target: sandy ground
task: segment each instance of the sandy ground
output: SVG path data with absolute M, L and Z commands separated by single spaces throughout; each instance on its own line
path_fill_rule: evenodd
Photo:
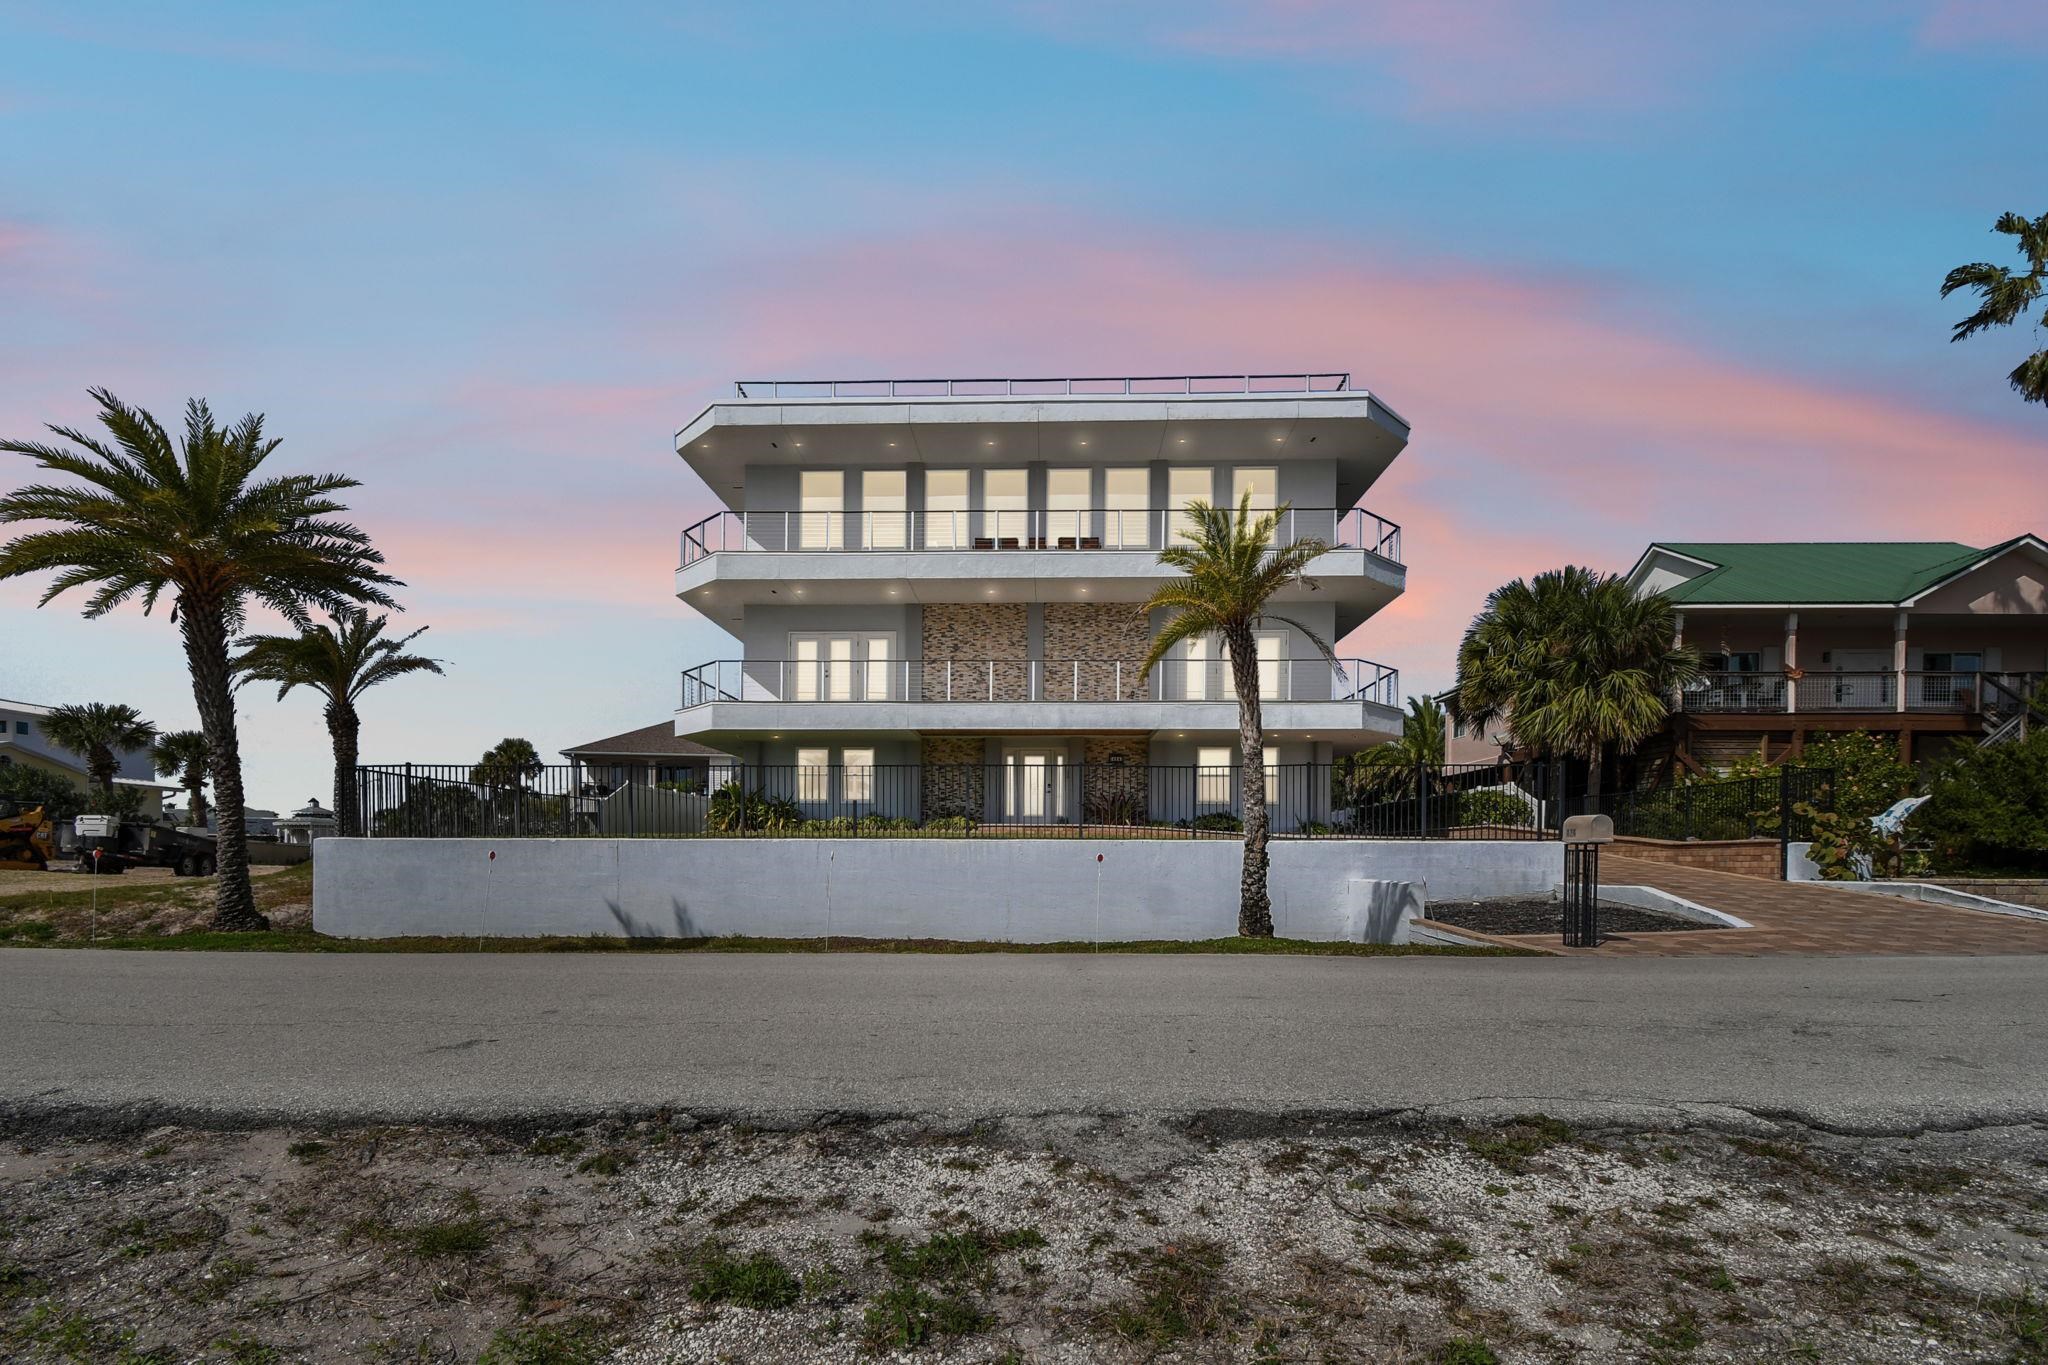
M 32 871 L 0 868 L 0 896 L 39 891 L 89 891 L 93 886 L 91 880 L 73 870 Z M 102 888 L 128 885 L 185 884 L 211 886 L 212 878 L 179 878 L 170 868 L 134 868 L 117 876 L 109 876 L 102 881 Z M 255 865 L 250 868 L 252 877 L 258 878 L 287 870 L 283 866 Z M 69 866 L 60 863 L 57 868 Z
M 569 1130 L 152 1131 L 88 1137 L 17 1131 L 0 1144 L 0 1356 L 16 1360 L 455 1361 L 529 1365 L 688 1361 L 1366 1361 L 1480 1365 L 1500 1361 L 2040 1361 L 2048 1358 L 2043 1225 L 2048 1222 L 2048 1133 L 2030 1128 L 1860 1141 L 1757 1124 L 1748 1132 L 1578 1132 L 1538 1116 L 1495 1128 L 1322 1127 L 1040 1118 L 956 1131 L 922 1122 L 760 1133 L 669 1116 Z

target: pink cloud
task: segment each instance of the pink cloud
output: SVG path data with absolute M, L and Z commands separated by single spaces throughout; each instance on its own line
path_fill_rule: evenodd
M 1932 6 L 1921 26 L 1919 38 L 1927 47 L 1958 48 L 1988 45 L 2014 45 L 2033 48 L 2048 46 L 2048 6 L 2037 0 L 1941 0 Z

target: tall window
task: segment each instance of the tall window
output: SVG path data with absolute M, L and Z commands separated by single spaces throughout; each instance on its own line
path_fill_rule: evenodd
M 1277 489 L 1277 469 L 1272 467 L 1240 467 L 1233 470 L 1231 501 L 1233 508 L 1249 493 L 1253 512 L 1271 511 L 1278 506 Z
M 907 547 L 907 473 L 901 470 L 868 470 L 862 474 L 862 505 L 866 547 L 873 549 L 901 549 Z
M 837 470 L 800 472 L 800 509 L 797 542 L 801 549 L 840 549 L 843 544 L 842 527 L 844 503 L 844 472 Z
M 1209 468 L 1176 467 L 1169 470 L 1169 505 L 1171 509 L 1172 543 L 1180 545 L 1192 544 L 1192 520 L 1186 512 L 1187 504 L 1193 500 L 1209 504 L 1214 502 L 1214 482 L 1212 472 Z
M 1210 695 L 1212 673 L 1216 671 L 1217 655 L 1215 641 L 1207 636 L 1191 638 L 1185 646 L 1185 660 L 1183 664 L 1183 700 L 1206 700 Z
M 1104 537 L 1106 545 L 1116 548 L 1145 548 L 1152 542 L 1148 511 L 1150 498 L 1150 471 L 1145 468 L 1113 468 L 1105 471 L 1105 514 Z
M 792 633 L 789 667 L 794 676 L 788 680 L 794 701 L 883 700 L 889 698 L 894 637 L 886 633 L 856 634 Z
M 829 799 L 830 783 L 829 750 L 822 748 L 799 748 L 796 755 L 797 775 L 797 800 L 810 803 L 823 803 Z
M 860 749 L 842 749 L 843 781 L 843 798 L 850 802 L 872 802 L 874 798 L 875 752 L 872 748 Z
M 1282 631 L 1259 631 L 1256 637 L 1260 697 L 1285 699 L 1291 696 L 1289 671 L 1286 656 L 1286 633 Z
M 1199 805 L 1228 807 L 1232 803 L 1231 782 L 1231 767 L 1233 752 L 1229 747 L 1202 747 L 1197 749 L 1196 799 Z
M 1004 540 L 1015 540 L 1020 546 L 1028 527 L 1027 471 L 1022 469 L 989 469 L 983 475 L 983 503 L 984 513 L 982 537 L 996 539 L 999 548 Z
M 1084 469 L 1051 469 L 1047 476 L 1047 533 L 1053 546 L 1079 547 L 1083 538 L 1093 535 L 1090 511 L 1092 470 Z
M 969 502 L 967 470 L 928 470 L 925 479 L 924 545 L 929 549 L 956 549 L 965 547 L 970 531 L 968 524 Z

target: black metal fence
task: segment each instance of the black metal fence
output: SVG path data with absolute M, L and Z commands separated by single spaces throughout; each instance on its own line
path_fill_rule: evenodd
M 741 765 L 713 769 L 708 783 L 615 782 L 573 765 L 538 765 L 512 773 L 471 765 L 360 766 L 356 790 L 363 830 L 371 837 L 930 837 L 1216 838 L 1242 834 L 1243 769 L 1233 766 L 1071 763 L 1038 753 L 986 764 L 843 765 Z M 1805 808 L 1832 810 L 1831 774 L 1820 769 L 1782 768 L 1769 777 L 1566 798 L 1564 765 L 1543 760 L 1433 766 L 1389 762 L 1370 753 L 1329 763 L 1271 765 L 1263 785 L 1273 838 L 1538 840 L 1558 838 L 1566 815 L 1597 812 L 1613 817 L 1617 835 L 1675 839 L 1810 838 Z
M 989 764 L 849 765 L 740 765 L 717 769 L 706 784 L 596 781 L 590 769 L 548 764 L 508 773 L 471 765 L 360 766 L 356 788 L 363 827 L 370 837 L 982 837 L 1175 838 L 1234 837 L 1242 833 L 1243 769 L 1233 766 L 1072 763 L 1041 753 Z M 1271 832 L 1277 838 L 1394 838 L 1545 839 L 1557 835 L 1556 767 L 1539 763 L 1421 767 L 1362 759 L 1332 763 L 1271 765 L 1265 770 L 1264 789 Z

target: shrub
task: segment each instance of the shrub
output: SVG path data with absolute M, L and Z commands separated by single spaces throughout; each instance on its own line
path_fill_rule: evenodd
M 1913 765 L 1900 761 L 1895 741 L 1869 732 L 1851 731 L 1814 738 L 1806 744 L 1803 765 L 1832 771 L 1831 786 L 1834 810 L 1842 815 L 1866 819 L 1879 814 L 1916 789 L 1919 777 Z
M 1243 822 L 1239 817 L 1225 812 L 1212 812 L 1194 818 L 1191 825 L 1192 829 L 1199 831 L 1228 832 L 1243 832 Z
M 1144 802 L 1138 794 L 1127 791 L 1105 791 L 1092 794 L 1086 802 L 1086 818 L 1089 823 L 1112 825 L 1137 825 L 1144 819 Z
M 59 775 L 19 764 L 0 764 L 0 800 L 12 800 L 25 809 L 39 806 L 44 809 L 46 817 L 59 824 L 64 824 L 86 809 L 87 793 Z
M 978 821 L 964 815 L 955 814 L 936 817 L 925 821 L 922 827 L 926 832 L 967 834 L 978 828 Z
M 1510 792 L 1483 788 L 1458 794 L 1454 808 L 1453 823 L 1463 826 L 1479 825 L 1525 828 L 1534 824 L 1533 812 L 1529 803 Z
M 783 797 L 772 797 L 759 791 L 746 792 L 737 779 L 726 783 L 713 793 L 708 804 L 707 821 L 713 832 L 725 833 L 794 830 L 805 822 L 802 810 L 792 801 Z
M 1931 842 L 1936 863 L 1945 870 L 2028 868 L 2048 863 L 2048 726 L 2021 741 L 1992 747 L 1966 746 L 1935 771 L 1928 803 L 1916 812 L 1910 826 Z

